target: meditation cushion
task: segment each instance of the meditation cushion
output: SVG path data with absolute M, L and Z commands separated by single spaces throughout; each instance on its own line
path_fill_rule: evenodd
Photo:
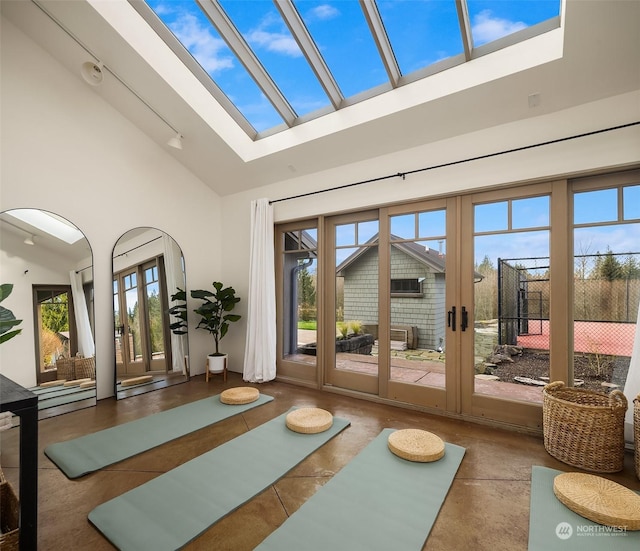
M 235 388 L 227 389 L 220 394 L 220 401 L 225 404 L 231 404 L 236 405 L 247 404 L 256 401 L 259 397 L 259 390 L 251 387 L 237 387 Z
M 153 379 L 154 378 L 150 375 L 146 375 L 144 376 L 140 376 L 124 380 L 121 381 L 120 385 L 124 387 L 146 382 L 152 381 Z
M 78 386 L 83 383 L 91 380 L 87 378 L 81 378 L 83 379 L 78 379 L 67 381 L 62 386 L 67 387 Z
M 57 386 L 62 386 L 67 381 L 64 379 L 59 379 L 61 380 L 57 380 L 41 383 L 39 386 L 42 388 L 47 388 Z
M 313 408 L 309 407 L 297 409 L 287 414 L 286 419 L 286 426 L 292 431 L 305 434 L 313 434 L 322 432 L 327 430 L 333 425 L 333 417 L 331 413 L 325 410 L 318 408 Z
M 400 457 L 407 460 L 417 462 L 432 462 L 438 460 L 444 456 L 445 450 L 445 446 L 443 440 L 435 434 L 419 429 L 404 429 L 394 431 L 389 435 L 388 442 L 388 446 L 391 452 Z
M 584 473 L 571 472 L 558 475 L 554 478 L 553 490 L 558 500 L 571 510 L 586 518 L 602 525 L 618 527 L 626 527 L 626 530 L 640 530 L 640 496 L 628 488 L 603 477 Z

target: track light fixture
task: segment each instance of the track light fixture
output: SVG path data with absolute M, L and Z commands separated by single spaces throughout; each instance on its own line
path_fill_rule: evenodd
M 81 74 L 83 78 L 86 82 L 92 86 L 97 86 L 101 84 L 103 80 L 103 64 L 100 62 L 95 62 L 89 61 L 82 64 L 81 69 Z
M 171 147 L 176 149 L 181 150 L 183 149 L 182 140 L 183 138 L 181 134 L 177 132 L 176 136 L 175 136 L 168 140 L 167 145 Z

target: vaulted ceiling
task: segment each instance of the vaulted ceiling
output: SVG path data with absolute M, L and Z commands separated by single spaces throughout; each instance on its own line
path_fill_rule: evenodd
M 353 163 L 487 128 L 545 114 L 640 89 L 639 2 L 569 0 L 563 6 L 561 27 L 385 92 L 257 140 L 248 135 L 140 15 L 128 0 L 1 0 L 1 14 L 61 63 L 73 75 L 81 80 L 81 66 L 87 62 L 103 62 L 104 81 L 90 90 L 105 99 L 221 196 L 324 170 Z M 182 151 L 165 145 L 176 131 L 184 136 Z M 562 129 L 557 129 L 557 138 L 563 137 Z M 20 53 L 3 51 L 2 56 Z

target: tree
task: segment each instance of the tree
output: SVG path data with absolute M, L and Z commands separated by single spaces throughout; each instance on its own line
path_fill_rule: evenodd
M 315 319 L 315 316 L 311 317 L 310 313 L 315 312 L 316 302 L 316 292 L 314 279 L 309 273 L 306 267 L 298 272 L 298 297 L 300 312 L 300 316 L 303 321 L 307 321 L 310 319 Z
M 597 257 L 594 269 L 594 279 L 602 279 L 607 281 L 611 281 L 624 278 L 624 271 L 622 266 L 613 253 L 608 247 L 604 257 L 601 254 Z
M 60 333 L 69 331 L 69 306 L 67 293 L 63 293 L 57 295 L 46 301 L 41 303 L 42 326 L 56 333 Z

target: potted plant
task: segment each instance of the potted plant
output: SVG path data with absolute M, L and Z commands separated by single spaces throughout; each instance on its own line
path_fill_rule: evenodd
M 213 282 L 214 291 L 204 290 L 191 290 L 191 298 L 202 300 L 202 304 L 193 311 L 201 317 L 195 329 L 203 329 L 207 331 L 213 336 L 215 344 L 215 351 L 208 355 L 208 364 L 207 368 L 210 372 L 217 373 L 223 372 L 225 368 L 227 355 L 219 352 L 219 341 L 227 334 L 230 323 L 240 320 L 242 316 L 230 313 L 241 299 L 235 295 L 234 287 L 226 287 L 220 282 Z
M 12 311 L 4 307 L 0 306 L 0 343 L 3 343 L 7 341 L 21 333 L 22 329 L 13 329 L 22 322 L 22 320 L 16 319 Z M 0 286 L 0 302 L 1 302 L 10 295 L 13 289 L 13 284 L 6 283 L 1 285 Z

